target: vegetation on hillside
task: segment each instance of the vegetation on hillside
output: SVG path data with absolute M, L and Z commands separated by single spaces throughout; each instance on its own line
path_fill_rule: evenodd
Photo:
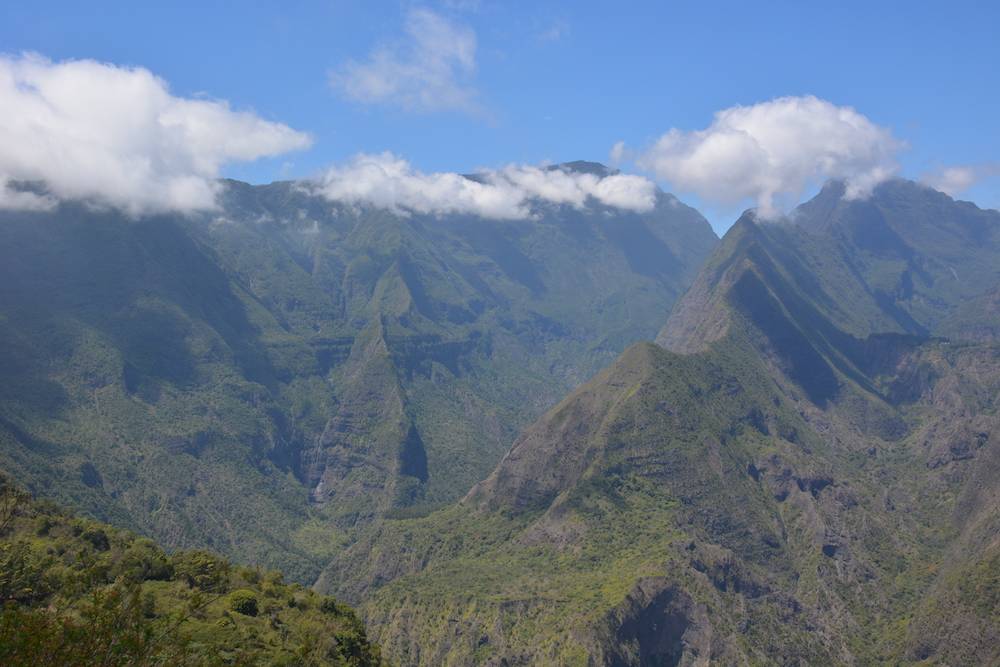
M 280 573 L 233 565 L 219 556 L 203 551 L 179 551 L 168 555 L 153 542 L 111 526 L 68 514 L 49 502 L 33 500 L 4 477 L 0 482 L 0 664 L 13 666 L 64 665 L 330 665 L 357 667 L 382 665 L 379 649 L 368 640 L 363 624 L 348 606 L 298 585 L 286 583 Z
M 642 214 L 595 207 L 543 207 L 535 220 L 500 221 L 458 216 L 397 215 L 377 208 L 341 206 L 309 193 L 303 184 L 283 182 L 258 187 L 229 180 L 221 185 L 220 209 L 207 215 L 130 217 L 67 202 L 47 212 L 0 211 L 0 463 L 32 493 L 155 538 L 167 548 L 208 548 L 244 561 L 278 567 L 293 581 L 307 582 L 363 528 L 388 512 L 420 511 L 456 500 L 492 469 L 521 428 L 637 339 L 651 337 L 717 238 L 700 214 L 661 192 L 656 210 Z
M 685 355 L 641 343 L 523 432 L 495 471 L 458 505 L 418 518 L 394 520 L 337 558 L 318 585 L 361 603 L 371 631 L 389 656 L 414 664 L 784 664 L 996 664 L 1000 623 L 997 616 L 996 538 L 1000 517 L 1000 345 L 943 340 L 926 335 L 955 318 L 955 308 L 969 295 L 993 286 L 1000 218 L 912 184 L 890 183 L 865 202 L 841 200 L 827 190 L 809 210 L 782 224 L 763 223 L 748 215 L 729 232 L 660 337 Z M 985 278 L 981 284 L 958 282 L 949 267 L 961 255 Z

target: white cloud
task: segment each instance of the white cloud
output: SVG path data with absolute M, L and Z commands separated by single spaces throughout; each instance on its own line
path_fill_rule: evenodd
M 567 205 L 583 210 L 592 199 L 606 206 L 641 212 L 650 210 L 655 206 L 656 188 L 652 182 L 640 176 L 617 174 L 602 176 L 553 168 L 517 165 L 480 173 L 473 179 L 454 173 L 424 173 L 416 170 L 406 161 L 390 153 L 358 155 L 345 165 L 331 168 L 315 183 L 315 192 L 331 200 L 353 205 L 369 205 L 405 215 L 411 213 L 434 215 L 469 214 L 491 219 L 521 219 L 533 217 L 532 204 L 538 202 Z
M 632 157 L 629 150 L 623 141 L 618 141 L 613 145 L 609 154 L 610 156 L 610 161 L 612 165 L 619 165 L 627 159 L 631 159 Z
M 746 200 L 754 200 L 762 215 L 772 216 L 785 203 L 794 203 L 807 187 L 825 179 L 838 178 L 847 181 L 849 197 L 865 196 L 878 183 L 892 176 L 898 170 L 895 155 L 903 146 L 886 128 L 880 127 L 850 107 L 839 107 L 813 96 L 780 98 L 750 106 L 737 106 L 717 112 L 709 128 L 696 131 L 670 130 L 637 156 L 636 163 L 667 181 L 678 191 L 694 193 L 710 202 L 723 205 L 735 205 Z M 620 158 L 628 153 L 620 143 L 612 151 Z
M 387 104 L 413 111 L 457 111 L 478 113 L 477 93 L 471 82 L 476 68 L 476 34 L 470 27 L 455 23 L 428 9 L 412 9 L 407 15 L 404 28 L 407 36 L 401 43 L 376 47 L 366 62 L 349 61 L 330 76 L 331 84 L 350 99 L 367 104 Z
M 924 184 L 954 197 L 966 191 L 981 181 L 996 176 L 1000 175 L 1000 163 L 984 163 L 975 165 L 959 165 L 944 168 L 922 175 L 920 179 Z
M 232 111 L 226 102 L 171 96 L 166 83 L 145 69 L 120 67 L 88 60 L 53 62 L 33 54 L 19 57 L 0 56 L 0 208 L 47 208 L 57 199 L 81 199 L 121 208 L 133 214 L 170 210 L 187 211 L 214 207 L 217 177 L 223 165 L 304 148 L 310 144 L 309 137 L 282 124 L 266 121 L 252 113 Z M 35 195 L 11 185 L 18 182 L 42 182 L 50 196 Z

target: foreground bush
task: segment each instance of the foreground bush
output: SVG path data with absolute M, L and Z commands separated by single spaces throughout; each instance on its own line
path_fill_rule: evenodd
M 178 552 L 169 557 L 153 542 L 96 522 L 74 517 L 48 504 L 35 502 L 0 476 L 0 666 L 85 665 L 339 665 L 357 667 L 382 664 L 378 648 L 368 641 L 363 625 L 350 608 L 295 584 L 284 584 L 281 575 L 235 566 L 205 551 Z

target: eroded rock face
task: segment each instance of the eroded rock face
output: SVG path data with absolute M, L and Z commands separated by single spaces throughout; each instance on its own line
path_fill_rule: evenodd
M 604 654 L 596 663 L 608 667 L 630 667 L 637 666 L 670 667 L 679 666 L 690 667 L 708 665 L 711 654 L 712 630 L 704 606 L 695 603 L 687 592 L 666 578 L 648 578 L 638 581 L 626 600 L 605 619 L 606 626 L 600 634 L 604 644 L 601 648 Z

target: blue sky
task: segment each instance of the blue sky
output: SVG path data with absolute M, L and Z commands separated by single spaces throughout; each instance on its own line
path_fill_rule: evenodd
M 207 96 L 311 134 L 314 143 L 310 149 L 223 168 L 223 174 L 256 182 L 312 175 L 359 152 L 393 151 L 424 171 L 464 171 L 507 164 L 589 159 L 607 162 L 612 145 L 620 141 L 639 152 L 673 127 L 688 131 L 707 127 L 718 110 L 789 96 L 814 95 L 837 106 L 850 106 L 907 145 L 896 155 L 903 175 L 913 177 L 954 165 L 985 165 L 984 178 L 961 194 L 983 206 L 1000 207 L 1000 182 L 992 168 L 1000 159 L 1000 40 L 996 36 L 1000 6 L 994 3 L 798 2 L 501 3 L 486 1 L 440 3 L 374 2 L 171 2 L 59 2 L 7 3 L 0 13 L 0 44 L 7 55 L 33 51 L 56 61 L 83 58 L 146 68 L 166 81 L 173 96 Z M 379 47 L 403 61 L 413 49 L 407 24 L 418 11 L 429 11 L 461 34 L 474 36 L 473 65 L 452 72 L 468 103 L 437 108 L 384 99 L 360 99 L 332 82 L 353 62 L 364 66 Z M 742 205 L 680 191 L 683 199 L 696 203 L 722 229 Z

